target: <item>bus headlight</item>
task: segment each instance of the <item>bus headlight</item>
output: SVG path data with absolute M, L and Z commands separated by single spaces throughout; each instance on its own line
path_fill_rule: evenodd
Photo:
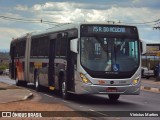
M 139 82 L 140 78 L 141 77 L 138 77 L 136 78 L 132 81 L 133 86 L 134 85 L 135 85 Z
M 91 83 L 91 82 L 84 74 L 80 73 L 80 76 L 84 84 L 85 83 L 88 84 L 86 83 Z

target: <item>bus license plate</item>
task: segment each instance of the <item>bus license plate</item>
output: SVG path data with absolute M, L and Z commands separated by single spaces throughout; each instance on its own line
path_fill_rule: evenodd
M 109 92 L 117 92 L 117 88 L 107 88 L 106 91 Z

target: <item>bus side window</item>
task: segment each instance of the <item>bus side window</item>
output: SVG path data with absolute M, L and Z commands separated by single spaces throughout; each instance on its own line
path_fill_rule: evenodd
M 37 50 L 35 46 L 36 46 L 36 42 L 37 43 L 37 47 L 38 47 L 38 43 L 37 39 L 33 38 L 32 37 L 31 46 L 31 56 L 34 57 L 32 56 L 37 56 Z
M 61 45 L 60 50 L 60 56 L 66 56 L 67 55 L 67 51 L 68 43 L 67 45 L 68 38 L 67 33 L 64 33 L 63 37 L 62 37 L 60 45 Z
M 57 35 L 56 46 L 55 55 L 58 56 L 60 56 L 60 47 L 61 39 L 61 35 L 59 34 Z
M 68 40 L 67 33 L 59 33 L 57 36 L 56 49 L 56 56 L 60 56 L 58 57 L 62 56 L 66 56 L 67 52 L 67 40 L 68 42 L 67 38 Z
M 48 50 L 49 46 L 49 37 L 47 36 L 43 36 L 45 37 L 42 37 L 39 39 L 39 43 L 38 56 L 48 57 L 49 53 L 49 48 Z
M 21 39 L 21 40 L 15 43 L 15 57 L 24 57 L 25 55 L 26 41 L 25 39 Z
M 47 36 L 42 36 L 44 37 L 33 38 L 31 44 L 31 54 L 32 58 L 33 56 L 48 57 L 49 53 L 49 48 L 48 50 L 49 46 L 49 37 Z
M 10 53 L 11 59 L 13 59 L 15 54 L 15 45 L 13 45 L 13 42 L 10 47 Z
M 19 47 L 20 49 L 19 48 L 19 53 L 20 57 L 24 57 L 25 55 L 26 42 L 26 40 L 22 40 Z

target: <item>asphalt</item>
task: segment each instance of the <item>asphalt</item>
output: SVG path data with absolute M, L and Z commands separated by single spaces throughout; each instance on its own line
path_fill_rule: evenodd
M 9 78 L 6 76 L 1 77 L 0 75 L 0 78 L 3 80 L 0 80 L 0 103 L 6 103 L 19 101 L 23 101 L 29 99 L 33 97 L 33 93 L 29 90 L 22 87 L 19 87 L 14 85 L 10 83 L 10 84 L 5 83 L 5 81 L 9 81 Z M 160 93 L 160 81 L 156 81 L 156 79 L 154 78 L 147 79 L 143 78 L 142 77 L 142 81 L 141 90 L 143 90 L 147 91 Z

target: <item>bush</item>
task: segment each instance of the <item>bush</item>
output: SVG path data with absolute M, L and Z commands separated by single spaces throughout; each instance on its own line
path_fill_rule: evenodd
M 8 66 L 3 65 L 1 66 L 0 67 L 1 72 L 2 71 L 8 68 L 6 67 Z

